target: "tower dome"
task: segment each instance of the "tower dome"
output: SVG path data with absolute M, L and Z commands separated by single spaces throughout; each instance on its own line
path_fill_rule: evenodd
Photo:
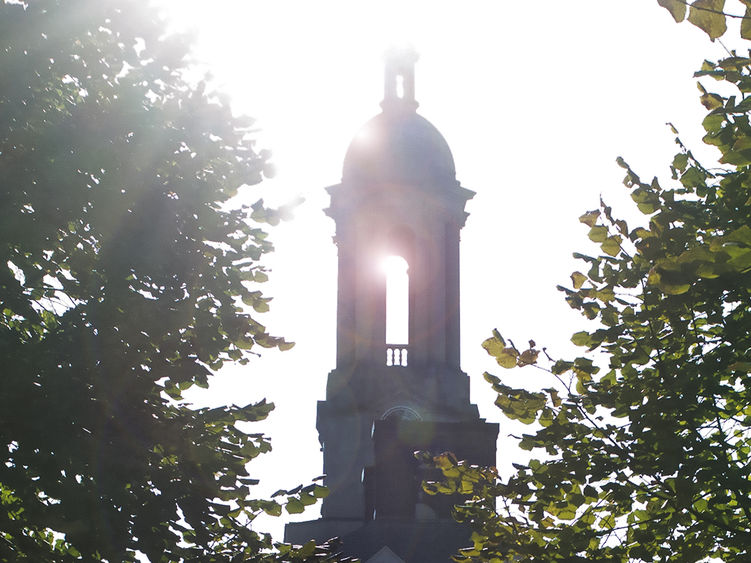
M 356 183 L 389 182 L 436 186 L 445 185 L 456 185 L 454 160 L 447 142 L 435 126 L 415 112 L 418 106 L 414 94 L 414 64 L 418 57 L 413 50 L 392 50 L 386 54 L 384 98 L 381 104 L 383 111 L 364 125 L 349 145 L 343 164 L 343 181 Z
M 352 141 L 345 156 L 343 167 L 343 181 L 386 181 L 439 184 L 455 184 L 455 167 L 453 157 L 447 142 L 438 130 L 427 120 L 413 111 L 386 107 L 383 112 L 365 124 Z

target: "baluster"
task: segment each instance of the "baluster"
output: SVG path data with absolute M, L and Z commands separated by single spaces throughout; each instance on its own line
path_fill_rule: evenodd
M 408 346 L 404 345 L 387 345 L 386 350 L 386 365 L 390 367 L 408 367 Z

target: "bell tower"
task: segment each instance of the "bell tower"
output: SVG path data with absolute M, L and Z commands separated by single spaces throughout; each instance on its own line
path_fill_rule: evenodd
M 411 563 L 447 561 L 452 553 L 467 542 L 466 532 L 449 518 L 452 499 L 426 496 L 419 485 L 433 469 L 420 466 L 413 455 L 414 450 L 451 451 L 470 462 L 494 465 L 498 427 L 479 418 L 477 407 L 469 402 L 469 378 L 460 369 L 459 262 L 460 231 L 466 220 L 465 204 L 475 193 L 459 185 L 450 148 L 438 130 L 415 111 L 415 51 L 391 50 L 386 55 L 382 112 L 364 126 L 351 143 L 345 157 L 341 183 L 327 188 L 332 202 L 326 212 L 336 223 L 335 241 L 338 251 L 337 347 L 336 368 L 329 374 L 325 400 L 318 403 L 317 425 L 324 458 L 325 484 L 331 493 L 323 502 L 321 520 L 287 525 L 286 540 L 296 542 L 342 536 L 344 552 L 366 561 L 382 561 L 386 552 L 392 561 Z M 391 290 L 381 266 L 385 258 L 396 256 L 406 268 L 407 283 L 401 285 L 404 298 L 395 304 L 386 294 Z M 400 342 L 387 341 L 387 313 L 396 306 L 405 325 Z

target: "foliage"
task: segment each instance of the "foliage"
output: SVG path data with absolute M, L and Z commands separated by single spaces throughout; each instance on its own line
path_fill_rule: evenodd
M 0 384 L 0 561 L 133 561 L 138 551 L 155 561 L 307 560 L 327 557 L 315 544 L 274 551 L 270 538 L 253 530 L 249 522 L 259 513 L 295 512 L 326 493 L 318 484 L 279 493 L 271 500 L 249 500 L 248 461 L 271 448 L 265 436 L 244 432 L 242 423 L 264 419 L 274 406 L 266 403 L 193 410 L 181 401 L 183 391 L 193 386 L 206 387 L 209 374 L 227 360 L 245 363 L 258 347 L 288 348 L 291 344 L 270 335 L 248 310 L 266 312 L 269 303 L 256 286 L 267 278 L 259 259 L 272 248 L 260 224 L 277 222 L 280 212 L 265 208 L 262 202 L 239 210 L 226 204 L 241 186 L 261 182 L 268 155 L 254 151 L 250 119 L 233 117 L 226 100 L 207 92 L 203 83 L 192 89 L 183 77 L 189 64 L 187 38 L 167 35 L 154 10 L 135 0 L 36 0 L 24 3 L 0 2 L 0 300 L 0 353 L 4 362 Z
M 603 252 L 595 256 L 576 254 L 587 266 L 586 271 L 572 273 L 572 288 L 561 288 L 569 304 L 589 319 L 598 320 L 599 328 L 573 334 L 572 342 L 592 352 L 570 361 L 554 360 L 534 347 L 521 352 L 496 331 L 483 345 L 504 369 L 533 364 L 539 376 L 551 378 L 548 388 L 538 392 L 508 386 L 494 375 L 485 374 L 497 395 L 496 404 L 507 417 L 536 427 L 520 438 L 520 447 L 533 453 L 506 481 L 492 469 L 444 463 L 444 476 L 458 488 L 471 486 L 472 499 L 456 509 L 458 518 L 473 525 L 474 546 L 463 551 L 459 561 L 698 561 L 710 558 L 738 562 L 751 560 L 751 122 L 751 58 L 733 56 L 714 64 L 705 62 L 698 76 L 715 78 L 735 94 L 725 96 L 702 89 L 701 102 L 709 110 L 704 122 L 705 142 L 720 149 L 720 167 L 706 169 L 683 144 L 671 164 L 672 186 L 664 188 L 657 179 L 646 183 L 620 158 L 617 162 L 627 171 L 624 183 L 649 224 L 632 229 L 605 204 L 579 218 Z
M 735 7 L 743 8 L 743 14 L 726 11 L 725 0 L 695 0 L 691 3 L 687 0 L 657 0 L 658 4 L 668 10 L 677 23 L 686 20 L 704 31 L 713 40 L 723 36 L 727 30 L 727 19 L 739 19 L 741 23 L 741 37 L 745 39 L 751 39 L 751 2 L 747 0 L 738 0 L 733 3 Z

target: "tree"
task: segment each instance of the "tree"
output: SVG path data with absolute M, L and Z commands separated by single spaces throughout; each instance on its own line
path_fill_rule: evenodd
M 275 552 L 269 537 L 252 529 L 249 523 L 261 510 L 277 515 L 285 502 L 290 512 L 326 493 L 317 485 L 280 492 L 276 500 L 249 500 L 248 461 L 271 448 L 265 436 L 247 433 L 241 423 L 263 419 L 274 406 L 266 403 L 193 410 L 181 401 L 181 392 L 193 386 L 206 387 L 210 373 L 227 361 L 245 363 L 258 347 L 290 347 L 283 339 L 272 337 L 249 311 L 266 312 L 268 302 L 257 286 L 267 278 L 260 260 L 272 247 L 261 224 L 277 222 L 281 212 L 268 209 L 261 202 L 239 209 L 227 204 L 242 186 L 259 183 L 268 169 L 267 154 L 254 150 L 250 119 L 233 117 L 226 100 L 207 91 L 203 82 L 192 88 L 183 75 L 190 68 L 186 38 L 166 34 L 156 11 L 135 0 L 37 0 L 23 4 L 4 0 L 0 5 L 0 353 L 4 363 L 0 383 L 0 561 L 134 561 L 138 551 L 153 561 L 225 561 L 314 558 L 322 553 L 314 544 Z
M 671 164 L 672 180 L 644 182 L 620 157 L 617 162 L 626 170 L 625 184 L 644 217 L 645 226 L 631 228 L 605 204 L 579 218 L 589 229 L 589 238 L 600 246 L 600 255 L 575 255 L 587 265 L 585 271 L 572 273 L 572 288 L 561 288 L 569 304 L 598 325 L 596 329 L 575 333 L 571 341 L 589 352 L 572 360 L 554 360 L 532 342 L 523 352 L 496 332 L 483 345 L 504 369 L 525 366 L 531 377 L 551 379 L 542 392 L 513 387 L 491 374 L 484 375 L 497 394 L 496 404 L 507 418 L 536 426 L 520 438 L 519 446 L 533 457 L 506 480 L 493 468 L 472 467 L 442 455 L 438 460 L 448 484 L 427 484 L 429 491 L 454 490 L 470 493 L 470 499 L 456 509 L 458 519 L 472 524 L 474 544 L 456 559 L 460 561 L 697 561 L 713 558 L 738 562 L 751 560 L 751 122 L 751 58 L 733 55 L 716 63 L 705 62 L 696 76 L 716 78 L 723 94 L 702 90 L 701 101 L 708 111 L 703 121 L 706 142 L 720 150 L 719 166 L 707 169 L 677 137 L 679 150 Z

